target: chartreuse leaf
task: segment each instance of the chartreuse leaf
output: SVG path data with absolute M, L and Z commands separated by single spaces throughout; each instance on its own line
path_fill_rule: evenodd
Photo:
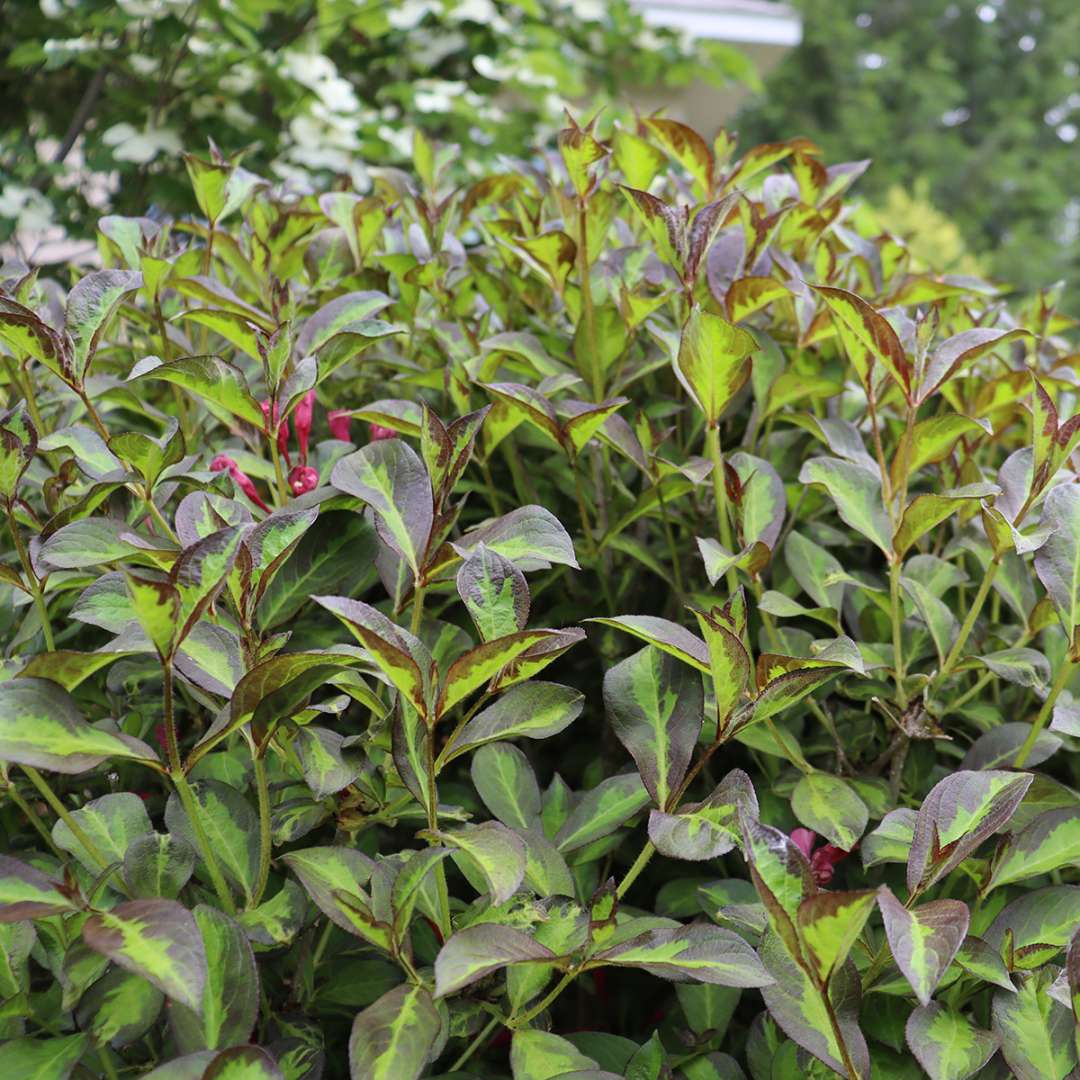
M 357 933 L 355 921 L 340 902 L 343 897 L 349 897 L 357 901 L 367 901 L 363 887 L 371 878 L 373 864 L 369 858 L 356 850 L 342 846 L 326 846 L 293 851 L 281 856 L 281 860 L 297 877 L 310 898 L 334 923 L 351 933 Z
M 523 574 L 511 561 L 479 544 L 463 562 L 456 579 L 457 589 L 482 639 L 486 641 L 512 634 L 523 629 L 527 623 L 530 605 L 529 589 Z
M 753 950 L 744 939 L 733 931 L 707 923 L 695 923 L 684 927 L 654 929 L 599 953 L 590 959 L 589 966 L 613 965 L 638 967 L 652 974 L 680 981 L 685 979 L 734 987 L 761 987 L 770 984 L 772 979 Z
M 748 688 L 752 667 L 751 659 L 739 636 L 730 625 L 725 623 L 721 612 L 715 611 L 709 614 L 694 610 L 707 647 L 713 683 L 713 693 L 720 732 L 725 730 L 736 708 L 742 703 Z
M 259 974 L 252 948 L 242 928 L 227 915 L 206 905 L 200 905 L 194 909 L 195 920 L 203 940 L 207 959 L 207 977 L 198 1014 L 179 1002 L 170 1009 L 170 1023 L 179 1048 L 185 1053 L 201 1049 L 222 1049 L 247 1042 L 258 1018 L 259 1006 Z
M 977 483 L 943 493 L 926 493 L 916 496 L 906 508 L 893 539 L 893 546 L 898 558 L 903 558 L 915 542 L 960 510 L 962 501 L 970 499 L 980 499 L 996 494 L 999 490 L 996 485 Z
M 907 867 L 907 883 L 909 890 L 928 887 L 958 865 L 988 837 L 1007 823 L 1032 782 L 1033 776 L 996 770 L 972 771 L 963 769 L 940 781 L 928 794 L 918 812 Z
M 265 1049 L 252 1045 L 231 1047 L 218 1053 L 202 1073 L 202 1080 L 285 1080 L 284 1074 L 274 1059 Z
M 395 938 L 399 943 L 405 940 L 412 915 L 428 874 L 439 862 L 450 854 L 450 848 L 432 846 L 411 855 L 394 879 L 391 896 L 391 906 L 393 913 L 393 925 Z
M 650 811 L 648 827 L 649 838 L 658 852 L 669 857 L 695 861 L 713 859 L 731 850 L 741 838 L 739 827 L 740 812 L 755 816 L 758 812 L 757 800 L 749 777 L 741 770 L 736 769 L 731 771 L 704 801 L 680 806 L 677 812 L 667 813 L 657 810 Z
M 105 795 L 90 801 L 80 808 L 70 813 L 71 818 L 108 864 L 123 861 L 129 847 L 138 839 L 152 832 L 152 826 L 144 801 L 132 792 L 119 792 Z M 88 851 L 63 819 L 58 819 L 53 826 L 52 835 L 57 846 L 73 855 L 90 873 L 97 874 L 104 868 L 98 859 Z
M 1051 997 L 1047 991 L 1054 972 L 1045 968 L 1039 972 L 1020 977 L 1016 992 L 999 991 L 994 995 L 992 1005 L 992 1026 L 1001 1041 L 1001 1053 L 1017 1080 L 1064 1080 L 1077 1063 L 1077 1049 L 1074 1037 L 1075 1019 L 1070 1009 Z
M 195 394 L 213 405 L 261 430 L 264 425 L 264 418 L 258 402 L 249 389 L 243 374 L 239 369 L 216 356 L 203 355 L 183 357 L 166 362 L 158 362 L 153 366 L 144 361 L 128 381 L 161 380 L 172 383 Z
M 89 1045 L 89 1037 L 85 1032 L 66 1036 L 39 1038 L 30 1036 L 10 1039 L 0 1045 L 0 1065 L 8 1075 L 25 1080 L 67 1080 Z
M 999 1041 L 997 1034 L 977 1028 L 966 1015 L 943 1007 L 935 1002 L 913 1010 L 906 1024 L 905 1034 L 908 1047 L 932 1080 L 964 1080 L 977 1074 L 998 1049 Z
M 477 713 L 447 747 L 444 760 L 448 761 L 464 752 L 490 742 L 519 737 L 542 739 L 560 733 L 581 714 L 585 698 L 580 692 L 565 686 L 538 681 L 527 681 L 514 686 L 500 695 L 493 704 Z
M 125 581 L 132 610 L 140 626 L 162 658 L 171 656 L 176 642 L 182 604 L 179 590 L 168 580 L 125 574 Z
M 76 1018 L 82 1030 L 87 1031 L 98 1045 L 111 1044 L 115 1049 L 131 1044 L 144 1035 L 156 1021 L 165 999 L 161 991 L 146 979 L 114 966 L 94 983 L 79 1001 Z
M 964 941 L 969 923 L 969 914 L 966 904 L 957 900 L 938 900 L 910 909 L 901 904 L 886 886 L 882 886 L 878 899 L 891 952 L 894 960 L 914 991 L 921 1005 L 927 1006 L 938 983 Z
M 511 662 L 558 631 L 535 630 L 531 631 L 520 631 L 482 643 L 464 652 L 453 661 L 446 672 L 437 703 L 436 714 L 442 716 L 476 689 L 493 679 Z
M 349 1041 L 349 1063 L 351 1080 L 415 1080 L 421 1076 L 438 1041 L 442 1020 L 428 991 L 420 986 L 404 984 L 385 994 L 357 1015 L 353 1023 Z
M 999 846 L 993 860 L 990 879 L 985 888 L 985 893 L 998 886 L 1046 874 L 1065 866 L 1074 866 L 1080 863 L 1080 807 L 1072 806 L 1050 810 L 1038 816 L 1018 832 L 1009 834 Z
M 870 467 L 837 458 L 818 457 L 805 461 L 798 476 L 801 484 L 819 484 L 826 488 L 844 522 L 878 546 L 888 557 L 892 550 L 892 536 L 885 505 L 882 496 L 880 474 Z
M 868 808 L 850 784 L 841 779 L 824 773 L 814 772 L 802 776 L 791 795 L 792 810 L 802 825 L 825 836 L 835 846 L 845 851 L 852 850 L 864 832 L 869 819 Z
M 127 970 L 147 979 L 171 999 L 201 1014 L 203 993 L 208 978 L 207 957 L 202 938 L 194 918 L 188 910 L 175 901 L 157 899 L 124 902 L 108 911 L 97 911 L 83 924 L 82 935 L 86 944 Z
M 750 355 L 758 348 L 757 340 L 746 330 L 735 326 L 720 316 L 695 307 L 683 327 L 675 367 L 676 374 L 703 414 L 708 424 L 715 425 L 727 407 L 749 378 L 751 367 Z
M 649 795 L 637 773 L 627 773 L 605 779 L 581 796 L 554 838 L 554 842 L 560 851 L 566 853 L 583 847 L 614 832 L 648 804 Z
M 65 328 L 73 344 L 73 365 L 77 386 L 83 383 L 102 336 L 123 299 L 142 286 L 142 275 L 137 272 L 118 270 L 101 270 L 86 274 L 72 289 L 68 297 L 65 312 Z
M 60 882 L 53 880 L 35 868 L 4 854 L 0 854 L 0 922 L 7 923 L 65 913 L 75 909 L 76 905 L 69 898 Z
M 510 828 L 526 830 L 533 826 L 541 813 L 541 796 L 538 783 L 527 756 L 514 745 L 502 742 L 493 742 L 480 747 L 474 755 L 471 764 L 471 775 L 476 791 L 492 815 Z
M 436 997 L 443 997 L 467 986 L 492 972 L 513 964 L 550 963 L 557 959 L 556 954 L 526 933 L 504 925 L 480 923 L 457 932 L 446 941 L 435 960 Z
M 1042 524 L 1050 529 L 1047 541 L 1036 553 L 1034 562 L 1035 570 L 1050 597 L 1070 644 L 1070 655 L 1074 655 L 1078 646 L 1076 629 L 1080 626 L 1080 488 L 1072 484 L 1062 484 L 1051 491 L 1045 498 L 1042 513 Z
M 194 871 L 196 856 L 195 850 L 179 836 L 149 832 L 135 838 L 128 846 L 123 857 L 125 878 L 133 898 L 142 899 L 160 898 L 176 899 Z
M 415 575 L 419 576 L 425 557 L 433 523 L 433 500 L 430 479 L 422 461 L 402 439 L 387 439 L 374 442 L 338 460 L 331 473 L 331 483 L 341 491 L 364 500 L 375 511 L 381 537 L 405 559 Z
M 126 759 L 157 761 L 157 756 L 148 745 L 127 736 L 114 735 L 90 724 L 83 718 L 70 694 L 53 682 L 39 678 L 14 678 L 0 684 L 0 760 L 63 773 L 80 774 L 110 759 Z
M 552 1080 L 557 1077 L 597 1068 L 597 1062 L 579 1051 L 571 1042 L 553 1033 L 531 1028 L 523 1028 L 514 1032 L 510 1054 L 510 1062 L 513 1080 Z
M 493 903 L 502 904 L 516 892 L 524 879 L 526 860 L 524 845 L 520 838 L 500 822 L 489 821 L 478 825 L 470 825 L 460 829 L 440 834 L 440 838 L 465 855 L 480 871 Z
M 703 694 L 700 676 L 657 648 L 647 647 L 606 671 L 603 683 L 604 702 L 614 732 L 634 759 L 644 783 L 657 806 L 663 810 L 685 776 L 703 723 Z
M 607 618 L 593 618 L 586 621 L 608 626 L 624 631 L 647 642 L 705 673 L 710 673 L 710 656 L 706 644 L 694 634 L 677 623 L 653 616 L 636 616 L 629 615 Z
M 844 963 L 867 921 L 877 899 L 877 893 L 873 890 L 821 892 L 809 897 L 800 904 L 797 913 L 798 932 L 807 958 L 820 986 L 826 986 L 835 970 Z

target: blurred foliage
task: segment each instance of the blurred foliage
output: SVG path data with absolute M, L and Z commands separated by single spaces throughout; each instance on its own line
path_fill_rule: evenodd
M 409 160 L 414 130 L 469 146 L 468 171 L 478 174 L 502 153 L 545 140 L 561 125 L 564 102 L 598 106 L 632 86 L 677 86 L 700 77 L 721 85 L 734 77 L 753 79 L 753 68 L 737 51 L 717 43 L 692 45 L 676 33 L 647 27 L 625 0 L 318 0 L 236 0 L 230 4 L 203 0 L 7 0 L 0 28 L 0 241 L 19 230 L 67 229 L 72 235 L 91 237 L 95 220 L 103 212 L 173 214 L 194 211 L 185 175 L 176 165 L 179 147 L 206 146 L 208 139 L 261 173 L 289 181 L 300 191 L 322 190 L 335 181 L 363 191 L 372 186 L 366 165 L 397 165 Z
M 863 194 L 880 206 L 897 201 L 887 193 L 896 186 L 910 191 L 916 178 L 926 177 L 929 202 L 958 225 L 972 251 L 987 254 L 986 267 L 1023 290 L 1078 277 L 1080 258 L 1076 243 L 1080 222 L 1080 191 L 1076 179 L 1076 140 L 1080 123 L 1080 4 L 1069 0 L 855 0 L 795 0 L 805 19 L 803 44 L 789 54 L 767 80 L 767 94 L 740 118 L 740 132 L 751 141 L 787 138 L 794 130 L 815 140 L 832 159 L 873 157 L 874 164 L 862 182 Z M 929 235 L 936 227 L 929 218 L 921 230 Z

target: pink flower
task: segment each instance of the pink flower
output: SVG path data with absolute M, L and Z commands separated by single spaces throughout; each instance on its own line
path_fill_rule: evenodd
M 288 463 L 288 422 L 279 423 L 279 410 L 275 404 L 273 422 L 276 426 L 276 435 L 278 449 Z M 271 427 L 270 414 L 270 403 L 267 399 L 260 403 L 267 428 Z
M 331 435 L 335 439 L 346 442 L 350 441 L 351 416 L 348 410 L 331 410 L 328 414 L 328 423 Z
M 269 512 L 269 508 L 259 495 L 252 480 L 243 472 L 232 458 L 224 454 L 218 454 L 210 464 L 210 470 L 215 472 L 228 471 L 230 476 L 246 497 L 266 512 Z
M 377 441 L 396 438 L 398 433 L 392 429 L 373 423 L 369 425 L 370 441 Z
M 313 467 L 298 465 L 291 470 L 288 479 L 289 486 L 294 496 L 298 496 L 316 489 L 319 482 L 319 474 Z
M 850 853 L 827 843 L 814 850 L 814 846 L 817 838 L 815 833 L 808 829 L 798 828 L 791 833 L 791 840 L 809 860 L 815 883 L 820 887 L 828 885 L 833 878 L 835 866 Z
M 293 424 L 300 452 L 300 460 L 302 465 L 306 465 L 308 452 L 309 438 L 311 429 L 315 399 L 315 390 L 311 389 L 301 400 L 293 413 Z

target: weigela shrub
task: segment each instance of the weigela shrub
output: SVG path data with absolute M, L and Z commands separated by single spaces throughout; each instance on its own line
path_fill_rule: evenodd
M 605 137 L 571 121 L 551 154 L 449 189 L 441 149 L 419 140 L 413 174 L 387 170 L 370 196 L 338 191 L 290 202 L 228 160 L 187 158 L 201 220 L 102 219 L 102 268 L 64 287 L 8 264 L 0 300 L 4 392 L 0 484 L 9 540 L 0 572 L 5 642 L 0 698 L 4 852 L 0 859 L 0 1061 L 12 1076 L 201 1078 L 633 1077 L 1065 1077 L 1077 1064 L 1080 813 L 1074 740 L 1080 735 L 1080 490 L 1074 476 L 1076 359 L 1052 293 L 1009 308 L 986 282 L 913 272 L 902 242 L 853 230 L 846 195 L 866 163 L 826 166 L 805 139 L 745 149 L 655 117 Z

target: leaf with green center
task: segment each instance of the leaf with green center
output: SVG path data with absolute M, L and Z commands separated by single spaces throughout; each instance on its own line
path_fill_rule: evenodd
M 14 678 L 0 684 L 0 760 L 67 774 L 83 773 L 110 759 L 126 759 L 157 762 L 157 756 L 149 746 L 129 736 L 115 735 L 91 725 L 83 718 L 70 694 L 54 683 L 40 678 Z
M 113 967 L 92 985 L 79 1001 L 76 1018 L 81 1029 L 89 1034 L 98 1045 L 108 1044 L 115 1048 L 127 1046 L 139 1039 L 155 1024 L 165 999 L 162 992 L 141 976 Z
M 546 1080 L 578 1074 L 583 1070 L 596 1069 L 597 1062 L 579 1051 L 571 1042 L 553 1033 L 537 1029 L 523 1028 L 514 1032 L 511 1044 L 510 1061 L 513 1080 Z
M 549 963 L 557 959 L 557 955 L 528 934 L 510 927 L 491 923 L 480 923 L 453 934 L 442 947 L 435 960 L 436 997 L 445 997 L 500 969 L 513 964 Z
M 250 841 L 258 832 L 257 819 L 247 799 L 233 787 L 216 780 L 201 780 L 192 785 L 202 828 L 226 878 L 240 889 L 250 903 L 258 874 L 258 849 Z M 165 822 L 170 832 L 179 836 L 193 848 L 200 849 L 187 813 L 177 795 L 171 795 L 166 805 Z
M 25 1080 L 67 1080 L 89 1046 L 89 1037 L 85 1032 L 66 1036 L 39 1038 L 26 1036 L 10 1039 L 0 1046 L 0 1066 L 9 1071 L 9 1075 Z
M 708 650 L 713 686 L 716 714 L 722 732 L 726 730 L 735 711 L 745 698 L 750 680 L 751 660 L 739 636 L 722 620 L 721 613 L 716 611 L 709 614 L 694 610 Z
M 842 1076 L 853 1080 L 843 1063 L 844 1056 L 824 998 L 805 971 L 793 960 L 776 935 L 768 934 L 762 944 L 761 959 L 774 982 L 762 989 L 762 996 L 773 1020 L 791 1040 Z M 870 1060 L 865 1040 L 858 1026 L 859 996 L 859 980 L 851 964 L 836 969 L 827 992 L 833 1013 L 848 1053 L 860 1076 L 870 1076 Z
M 637 773 L 627 773 L 605 779 L 596 786 L 582 794 L 553 840 L 562 853 L 575 851 L 616 831 L 649 803 L 649 795 Z
M 754 576 L 767 565 L 771 554 L 769 548 L 763 543 L 756 541 L 738 552 L 731 553 L 716 541 L 708 538 L 697 538 L 697 543 L 710 584 L 715 586 L 730 570 L 741 569 Z
M 493 396 L 496 403 L 492 417 L 491 424 L 501 417 L 507 432 L 521 423 L 528 423 L 557 446 L 564 447 L 564 433 L 553 405 L 543 394 L 528 385 L 503 382 L 481 384 L 483 389 Z
M 755 700 L 747 723 L 752 724 L 771 717 L 793 706 L 830 680 L 848 669 L 847 665 L 839 665 L 797 657 L 768 657 L 764 655 L 759 658 L 759 672 L 762 667 L 762 660 L 767 659 L 782 662 L 773 668 Z
M 901 389 L 908 401 L 912 400 L 912 368 L 896 333 L 886 319 L 861 298 L 850 292 L 835 287 L 813 286 L 814 290 L 821 296 L 831 313 L 838 332 L 865 385 L 868 384 L 872 362 L 880 363 Z M 860 354 L 865 355 L 870 362 L 855 358 Z
M 966 1080 L 979 1072 L 999 1048 L 999 1038 L 995 1033 L 978 1028 L 963 1014 L 943 1007 L 935 1002 L 913 1010 L 905 1026 L 906 1045 L 932 1080 Z
M 203 993 L 208 976 L 206 952 L 195 920 L 189 911 L 177 902 L 168 900 L 136 900 L 123 903 L 108 911 L 95 912 L 84 925 L 81 933 L 86 944 L 127 970 L 146 978 L 169 998 L 200 1013 Z
M 433 525 L 433 500 L 429 475 L 421 459 L 401 439 L 387 439 L 375 442 L 338 460 L 331 473 L 331 484 L 339 490 L 364 500 L 375 511 L 381 537 L 406 560 L 415 575 L 419 576 L 425 557 Z
M 702 726 L 704 701 L 700 677 L 659 649 L 647 647 L 605 672 L 603 684 L 604 703 L 614 732 L 634 759 L 644 783 L 657 806 L 663 810 L 684 778 Z
M 18 922 L 27 919 L 42 918 L 75 910 L 76 906 L 68 896 L 64 886 L 48 877 L 40 871 L 5 854 L 0 854 L 0 923 Z
M 558 519 L 543 507 L 531 505 L 519 508 L 469 531 L 453 544 L 454 549 L 465 558 L 479 543 L 510 560 L 522 571 L 549 569 L 552 563 L 579 568 L 574 552 L 573 541 Z
M 918 813 L 907 866 L 907 883 L 910 892 L 920 885 L 925 889 L 956 867 L 987 838 L 1007 823 L 1032 782 L 1032 775 L 990 770 L 979 772 L 963 770 L 940 781 L 928 794 Z
M 1049 996 L 1046 990 L 1053 974 L 1044 970 L 1021 978 L 1016 994 L 1002 991 L 995 994 L 992 1003 L 992 1026 L 1001 1041 L 1002 1055 L 1017 1080 L 1064 1080 L 1077 1063 L 1077 1050 L 1074 1037 L 1075 1020 L 1070 1010 Z
M 511 561 L 479 544 L 463 562 L 456 579 L 458 593 L 465 605 L 482 639 L 486 641 L 505 636 L 523 630 L 528 620 L 530 604 L 530 593 L 524 575 Z
M 306 319 L 296 339 L 295 352 L 297 356 L 305 356 L 318 351 L 337 334 L 351 325 L 370 320 L 393 302 L 391 298 L 382 292 L 368 290 L 347 293 L 331 300 Z
M 350 933 L 357 933 L 354 921 L 343 908 L 337 898 L 348 895 L 362 901 L 367 900 L 363 887 L 371 879 L 373 863 L 369 858 L 356 850 L 341 846 L 309 848 L 290 852 L 279 858 L 296 875 L 307 894 L 319 909 L 334 923 Z
M 1042 946 L 1047 947 L 1034 950 L 1045 954 L 1048 948 L 1052 956 L 1069 942 L 1080 924 L 1080 886 L 1060 884 L 1023 893 L 1006 905 L 982 935 L 985 940 L 993 949 L 1004 952 L 1007 937 L 1011 937 L 1011 948 L 1015 951 Z
M 893 545 L 897 558 L 904 558 L 911 546 L 923 536 L 962 509 L 962 501 L 970 499 L 980 500 L 997 494 L 1001 491 L 996 485 L 976 483 L 940 494 L 930 493 L 918 495 L 905 509 L 902 520 L 893 538 Z
M 577 253 L 577 246 L 572 238 L 561 230 L 549 230 L 537 236 L 518 241 L 518 249 L 525 254 L 528 262 L 539 269 L 549 277 L 556 292 L 561 295 L 568 277 L 575 265 Z
M 917 816 L 915 811 L 905 807 L 891 811 L 883 818 L 880 824 L 863 838 L 860 849 L 864 869 L 887 862 L 907 863 Z
M 218 1053 L 213 1059 L 202 1074 L 201 1080 L 285 1080 L 285 1075 L 267 1051 L 259 1047 L 250 1045 L 232 1047 Z
M 144 361 L 129 378 L 129 382 L 152 381 L 166 381 L 191 392 L 217 408 L 262 430 L 264 426 L 264 417 L 258 402 L 252 394 L 241 370 L 218 357 L 210 355 L 196 355 L 154 364 Z
M 757 799 L 749 778 L 741 769 L 731 771 L 704 801 L 679 807 L 678 812 L 669 813 L 651 810 L 648 825 L 649 838 L 660 854 L 673 858 L 696 861 L 713 859 L 733 849 L 741 838 L 739 827 L 740 812 L 755 816 L 758 812 Z
M 449 761 L 470 749 L 495 741 L 519 737 L 542 739 L 560 733 L 581 715 L 584 705 L 584 697 L 579 691 L 552 683 L 528 681 L 514 686 L 499 696 L 494 703 L 476 714 L 447 747 L 445 760 Z
M 132 528 L 121 519 L 89 517 L 66 525 L 50 535 L 42 546 L 40 557 L 49 569 L 80 569 L 133 557 L 139 551 L 133 542 L 136 538 Z
M 422 716 L 427 716 L 434 662 L 426 646 L 410 633 L 399 627 L 380 612 L 369 605 L 345 597 L 325 596 L 312 596 L 313 600 L 343 621 L 367 650 L 371 658 L 391 682 Z
M 170 570 L 170 580 L 180 599 L 179 628 L 176 633 L 176 642 L 183 641 L 224 586 L 237 557 L 245 532 L 244 527 L 229 527 L 217 531 L 184 548 Z M 136 611 L 148 607 L 148 601 L 141 601 Z
M 1000 953 L 979 937 L 969 934 L 956 954 L 955 961 L 962 970 L 992 985 L 998 986 L 1011 992 L 1016 992 L 1009 971 Z
M 584 620 L 621 630 L 641 639 L 705 673 L 711 671 L 709 650 L 705 643 L 693 633 L 676 623 L 658 617 L 625 615 L 606 618 L 595 618 Z
M 819 484 L 825 487 L 834 503 L 841 519 L 852 528 L 873 542 L 888 556 L 892 551 L 892 538 L 885 505 L 882 496 L 880 475 L 871 469 L 836 458 L 818 457 L 804 462 L 799 475 L 800 484 Z
M 1070 655 L 1074 656 L 1080 644 L 1075 640 L 1080 622 L 1080 488 L 1071 484 L 1062 484 L 1047 495 L 1043 505 L 1042 523 L 1049 528 L 1049 536 L 1045 544 L 1036 552 L 1034 562 L 1035 571 L 1050 597 L 1070 644 Z
M 7 342 L 17 355 L 25 354 L 39 360 L 51 371 L 59 375 L 70 383 L 75 379 L 71 342 L 30 309 L 8 297 L 0 297 L 0 338 Z
M 489 821 L 479 825 L 470 825 L 458 830 L 440 833 L 441 839 L 468 857 L 479 871 L 494 904 L 502 904 L 514 894 L 523 882 L 526 866 L 526 857 L 523 843 L 515 833 L 499 822 Z M 461 858 L 454 858 L 461 865 Z
M 833 844 L 844 851 L 851 851 L 863 834 L 869 819 L 869 812 L 864 802 L 850 785 L 842 779 L 819 772 L 803 775 L 796 785 L 791 797 L 792 810 L 802 825 L 824 836 Z
M 72 341 L 75 380 L 79 386 L 84 382 L 101 338 L 122 301 L 130 294 L 141 287 L 143 280 L 141 273 L 121 270 L 101 270 L 85 275 L 74 287 L 68 296 L 65 313 L 65 328 Z
M 436 716 L 442 716 L 476 689 L 493 679 L 512 661 L 559 631 L 542 630 L 520 631 L 482 643 L 468 650 L 456 658 L 447 670 L 442 685 L 436 709 Z
M 38 434 L 24 405 L 20 405 L 0 415 L 0 494 L 9 499 L 14 495 L 20 479 L 32 460 L 38 446 Z
M 194 909 L 194 917 L 204 944 L 208 964 L 206 981 L 198 1014 L 180 1002 L 171 1006 L 169 1016 L 171 1030 L 181 1052 L 188 1053 L 202 1049 L 222 1049 L 246 1042 L 254 1029 L 259 1013 L 259 975 L 252 948 L 242 928 L 224 913 L 204 904 Z
M 180 837 L 150 832 L 136 838 L 128 846 L 124 855 L 124 877 L 134 898 L 141 899 L 161 898 L 176 899 L 194 871 L 196 856 L 194 849 Z
M 960 373 L 978 358 L 1011 341 L 1030 336 L 1030 332 L 1023 329 L 1004 330 L 982 327 L 976 327 L 952 336 L 938 346 L 928 359 L 916 400 L 921 403 L 937 391 L 949 380 Z
M 843 596 L 843 584 L 835 580 L 837 574 L 842 572 L 843 568 L 839 561 L 820 545 L 811 542 L 797 532 L 790 532 L 784 544 L 785 557 L 795 579 L 803 590 L 820 606 L 839 611 Z
M 261 328 L 240 312 L 202 308 L 183 311 L 176 316 L 176 320 L 186 320 L 207 328 L 256 361 L 261 361 L 260 343 L 266 336 L 260 337 Z
M 957 900 L 936 900 L 910 910 L 900 903 L 886 886 L 882 886 L 878 899 L 884 922 L 886 935 L 894 961 L 909 983 L 921 1005 L 928 1005 L 936 987 L 964 941 L 969 923 L 969 912 L 966 904 Z
M 345 759 L 342 747 L 344 736 L 335 731 L 313 724 L 301 727 L 296 733 L 292 744 L 297 756 L 305 780 L 316 799 L 322 799 L 341 791 L 355 780 L 359 772 L 359 766 Z
M 984 893 L 1002 885 L 1050 873 L 1063 867 L 1080 864 L 1080 806 L 1054 809 L 1041 814 L 1018 832 L 1010 834 L 1003 840 L 994 856 L 989 882 L 984 886 Z
M 440 862 L 450 854 L 450 849 L 445 847 L 429 847 L 411 855 L 394 878 L 391 896 L 391 906 L 393 913 L 393 923 L 395 940 L 400 943 L 408 940 L 408 931 L 413 912 L 420 897 L 429 873 Z
M 843 964 L 863 929 L 877 901 L 877 893 L 874 889 L 853 891 L 821 892 L 804 900 L 799 906 L 797 913 L 798 932 L 808 961 L 820 986 L 827 986 L 835 970 Z
M 921 582 L 906 576 L 901 576 L 901 585 L 913 602 L 933 641 L 939 660 L 942 665 L 959 631 L 959 621 L 948 606 L 936 596 Z
M 349 1040 L 349 1063 L 351 1080 L 417 1080 L 423 1073 L 438 1043 L 443 1021 L 428 991 L 422 987 L 405 984 L 391 990 L 357 1015 L 353 1023 Z
M 59 818 L 55 823 L 52 832 L 54 843 L 61 849 L 70 853 L 92 874 L 98 874 L 110 863 L 123 861 L 130 844 L 153 831 L 145 803 L 141 798 L 131 792 L 119 792 L 105 795 L 92 800 L 70 813 L 70 817 L 105 859 L 104 865 L 87 850 L 71 830 L 65 820 Z
M 751 367 L 750 356 L 759 346 L 749 331 L 734 326 L 721 317 L 694 307 L 682 330 L 675 368 L 676 375 L 703 414 L 708 424 L 715 425 L 727 407 L 749 378 Z
M 67 691 L 72 692 L 95 673 L 128 654 L 124 651 L 105 653 L 80 653 L 61 650 L 53 652 L 40 653 L 32 657 L 18 673 L 22 677 L 44 678 L 63 687 Z
M 124 575 L 132 611 L 142 629 L 161 657 L 170 657 L 177 642 L 182 603 L 179 590 L 170 581 L 144 577 L 128 573 Z
M 703 137 L 692 128 L 678 121 L 657 117 L 648 117 L 643 122 L 644 128 L 656 143 L 672 158 L 690 173 L 694 180 L 698 195 L 708 193 L 712 186 L 715 161 L 713 154 Z
M 639 136 L 621 127 L 615 127 L 611 141 L 616 165 L 629 184 L 636 188 L 647 189 L 663 165 L 665 159 L 661 151 Z
M 526 755 L 514 745 L 502 742 L 493 742 L 480 747 L 473 756 L 470 773 L 477 793 L 492 815 L 509 828 L 527 830 L 535 824 L 541 812 L 541 795 L 535 775 Z

